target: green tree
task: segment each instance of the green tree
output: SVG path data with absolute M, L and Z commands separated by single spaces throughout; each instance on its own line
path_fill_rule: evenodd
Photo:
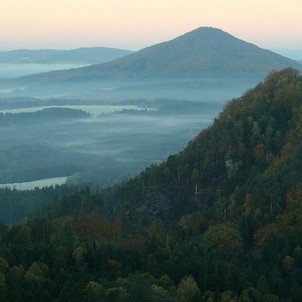
M 187 276 L 182 279 L 179 284 L 177 288 L 177 297 L 179 302 L 195 302 L 200 301 L 201 297 L 201 292 L 196 282 L 192 276 Z

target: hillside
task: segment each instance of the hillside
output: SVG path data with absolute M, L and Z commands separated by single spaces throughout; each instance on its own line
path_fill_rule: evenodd
M 251 206 L 250 215 L 259 215 L 258 219 L 269 223 L 278 215 L 283 213 L 287 208 L 289 191 L 300 188 L 301 176 L 299 172 L 301 168 L 300 153 L 302 149 L 302 144 L 299 138 L 301 132 L 302 84 L 302 77 L 297 75 L 292 69 L 286 69 L 279 72 L 270 74 L 266 80 L 240 98 L 228 103 L 223 111 L 211 127 L 203 131 L 178 155 L 171 155 L 167 160 L 159 166 L 151 166 L 144 172 L 118 189 L 115 198 L 116 206 L 115 213 L 144 225 L 151 221 L 156 217 L 163 219 L 168 218 L 174 218 L 193 211 L 203 211 L 209 221 L 219 223 L 229 220 L 233 223 L 237 223 L 242 220 L 244 209 Z
M 30 221 L 25 219 L 20 226 L 9 228 L 0 224 L 0 296 L 3 301 L 29 301 L 64 302 L 68 301 L 167 302 L 300 302 L 302 297 L 302 250 L 301 246 L 302 222 L 302 131 L 302 76 L 290 68 L 271 74 L 261 83 L 241 97 L 228 103 L 224 110 L 211 126 L 202 132 L 178 155 L 172 155 L 159 166 L 152 166 L 133 179 L 99 194 L 86 189 L 66 192 L 52 189 L 44 192 L 56 197 L 48 203 L 39 217 Z M 15 192 L 6 190 L 3 194 L 7 201 L 19 195 Z M 43 199 L 43 190 L 30 193 Z
M 201 27 L 174 39 L 173 40 L 148 47 L 131 55 L 118 59 L 108 63 L 90 66 L 67 71 L 56 71 L 24 78 L 23 81 L 41 81 L 45 80 L 50 81 L 72 81 L 122 79 L 141 79 L 176 78 L 194 78 L 204 76 L 223 76 L 227 75 L 238 76 L 242 75 L 249 76 L 256 76 L 261 77 L 273 70 L 279 70 L 286 67 L 301 68 L 300 64 L 294 61 L 236 38 L 229 34 L 218 29 L 205 27 Z
M 48 64 L 67 63 L 92 64 L 97 64 L 107 62 L 133 53 L 132 51 L 112 48 L 100 47 L 88 47 L 86 48 L 81 48 L 69 50 L 56 50 L 52 49 L 32 50 L 28 50 L 24 49 L 8 51 L 0 51 L 0 63 L 9 64 L 24 64 L 29 63 Z

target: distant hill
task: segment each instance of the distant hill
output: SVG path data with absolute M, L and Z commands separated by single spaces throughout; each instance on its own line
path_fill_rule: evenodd
M 198 78 L 202 76 L 223 76 L 228 75 L 263 76 L 273 70 L 279 70 L 286 67 L 301 68 L 300 64 L 292 60 L 238 39 L 223 31 L 215 28 L 201 27 L 172 40 L 149 47 L 128 56 L 106 63 L 65 71 L 56 71 L 24 78 L 23 80 L 28 81 L 34 80 L 37 81 L 75 81 L 117 79 L 147 79 L 170 78 Z
M 32 63 L 46 64 L 55 63 L 68 63 L 91 64 L 95 64 L 107 62 L 133 53 L 132 51 L 120 49 L 101 47 L 90 47 L 86 48 L 81 48 L 70 50 L 55 50 L 51 49 L 33 50 L 28 50 L 24 49 L 8 51 L 0 51 L 0 63 L 17 63 L 15 64 Z
M 299 62 L 302 62 L 302 49 L 272 49 L 272 51 L 277 53 L 283 56 L 290 58 Z

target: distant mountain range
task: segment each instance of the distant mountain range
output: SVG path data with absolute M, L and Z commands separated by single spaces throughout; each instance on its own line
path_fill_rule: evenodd
M 17 64 L 30 63 L 48 64 L 53 63 L 67 63 L 90 64 L 97 64 L 107 62 L 133 53 L 133 51 L 112 48 L 100 47 L 93 47 L 89 48 L 81 48 L 70 50 L 56 50 L 52 49 L 36 50 L 28 50 L 24 49 L 8 51 L 0 51 L 0 63 L 15 63 Z
M 117 79 L 132 79 L 187 78 L 198 78 L 206 76 L 224 76 L 228 75 L 245 76 L 257 76 L 262 77 L 273 70 L 279 70 L 286 67 L 291 67 L 297 69 L 301 69 L 301 65 L 295 61 L 241 40 L 219 29 L 207 27 L 201 27 L 174 39 L 173 40 L 145 48 L 135 53 L 107 63 L 90 66 L 64 71 L 55 71 L 27 77 L 22 79 L 26 81 L 77 81 L 83 81 Z
M 272 49 L 272 51 L 283 56 L 285 56 L 294 60 L 299 61 L 297 62 L 302 62 L 302 49 Z

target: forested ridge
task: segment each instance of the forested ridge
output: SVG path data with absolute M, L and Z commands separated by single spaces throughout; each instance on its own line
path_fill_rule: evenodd
M 271 74 L 261 83 L 238 99 L 231 101 L 208 129 L 204 130 L 177 155 L 172 155 L 162 164 L 150 167 L 133 179 L 98 193 L 83 189 L 77 192 L 71 191 L 66 195 L 60 193 L 53 199 L 47 200 L 43 209 L 32 220 L 24 219 L 20 225 L 12 227 L 0 225 L 0 301 L 220 301 L 278 301 L 289 302 L 302 300 L 302 97 L 302 77 L 291 68 Z
M 87 112 L 80 110 L 68 108 L 59 108 L 53 107 L 55 108 L 48 108 L 36 111 L 37 112 L 33 112 L 9 113 L 4 114 L 0 111 L 0 126 L 7 126 L 13 124 L 24 124 L 34 119 L 39 121 L 43 120 L 60 119 L 69 119 L 84 118 L 88 118 L 92 116 Z

